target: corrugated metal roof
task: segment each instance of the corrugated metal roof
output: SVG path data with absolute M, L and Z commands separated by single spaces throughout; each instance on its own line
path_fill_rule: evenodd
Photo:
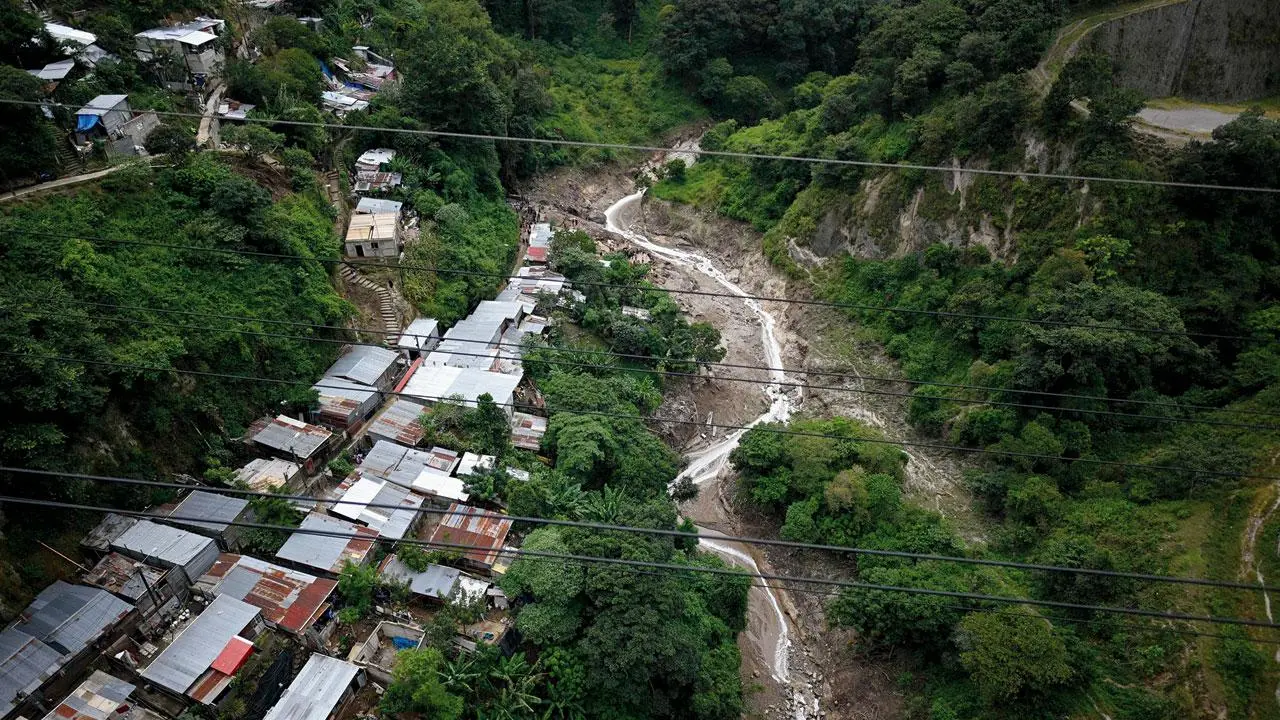
M 312 387 L 317 391 L 321 415 L 345 422 L 350 422 L 373 410 L 381 400 L 380 392 L 370 386 L 340 377 L 326 377 Z
M 361 564 L 371 550 L 378 535 L 377 531 L 357 525 L 341 519 L 313 512 L 305 517 L 300 525 L 301 529 L 348 534 L 359 534 L 359 538 L 351 538 L 294 532 L 277 553 L 275 557 L 335 574 L 340 573 L 346 561 Z
M 418 518 L 418 511 L 424 499 L 411 493 L 408 489 L 384 480 L 369 478 L 360 478 L 353 483 L 345 483 L 338 489 L 344 491 L 339 502 L 333 503 L 332 512 L 362 523 L 379 532 L 380 536 L 397 540 L 403 538 Z M 399 505 L 400 509 L 390 509 L 386 505 Z M 377 506 L 370 509 L 369 504 Z
M 303 460 L 307 459 L 325 444 L 332 436 L 331 432 L 319 426 L 308 424 L 283 415 L 263 422 L 262 427 L 252 436 L 254 441 L 265 446 L 288 454 L 292 457 Z
M 243 483 L 255 491 L 266 491 L 273 487 L 286 488 L 292 480 L 300 474 L 301 468 L 298 464 L 279 458 L 260 458 L 252 461 L 238 471 L 236 477 L 236 482 Z
M 347 690 L 360 671 L 359 667 L 338 659 L 314 652 L 281 698 L 267 713 L 264 720 L 326 720 L 343 698 Z
M 212 539 L 181 529 L 158 524 L 148 520 L 140 520 L 111 544 L 112 549 L 163 567 L 183 567 L 193 580 L 207 572 L 217 558 L 218 552 L 216 544 Z
M 153 588 L 161 584 L 166 570 L 143 563 L 116 552 L 110 552 L 87 573 L 82 578 L 83 582 L 123 596 L 136 602 L 147 593 L 147 588 L 139 574 L 145 575 L 146 580 Z
M 388 241 L 394 241 L 397 235 L 399 220 L 398 214 L 385 212 L 373 214 L 356 214 L 351 216 L 345 236 L 345 242 Z
M 380 214 L 389 213 L 399 215 L 402 208 L 402 203 L 397 201 L 386 199 L 366 197 L 361 197 L 356 207 L 355 212 L 359 214 Z
M 466 551 L 465 558 L 485 567 L 491 566 L 506 538 L 512 525 L 512 521 L 505 518 L 497 518 L 486 512 L 472 506 L 453 503 L 433 531 L 430 539 L 431 543 L 445 543 L 467 545 L 476 549 Z
M 547 247 L 550 245 L 553 235 L 552 229 L 550 223 L 535 223 L 530 226 L 529 243 L 530 247 Z
M 467 452 L 464 453 L 457 469 L 456 474 L 460 477 L 473 474 L 478 471 L 490 470 L 493 469 L 496 463 L 496 457 L 491 455 L 480 455 L 475 453 Z
M 0 632 L 0 715 L 6 715 L 16 706 L 18 693 L 29 694 L 34 692 L 57 671 L 63 661 L 63 656 L 59 651 L 19 630 L 10 628 Z
M 101 116 L 117 108 L 117 106 L 127 102 L 127 95 L 117 94 L 110 95 L 100 95 L 95 97 L 85 106 L 76 111 L 76 115 L 86 115 Z
M 150 665 L 140 673 L 142 677 L 176 693 L 183 694 L 206 672 L 231 639 L 245 630 L 260 613 L 257 608 L 227 595 L 219 595 L 198 615 Z
M 428 468 L 423 470 L 413 484 L 413 489 L 417 492 L 453 501 L 465 501 L 470 497 L 465 488 L 465 482 L 459 478 L 441 474 Z
M 396 345 L 401 348 L 419 350 L 426 346 L 432 341 L 439 339 L 439 322 L 432 318 L 417 318 L 406 327 Z
M 326 371 L 325 376 L 343 378 L 375 388 L 379 382 L 400 357 L 398 353 L 392 350 L 368 345 L 356 345 L 341 357 Z
M 413 593 L 445 601 L 451 596 L 457 586 L 461 572 L 454 568 L 433 564 L 429 565 L 426 571 L 420 572 L 411 569 L 394 554 L 387 556 L 380 568 L 380 574 L 386 578 L 396 582 L 408 584 Z
M 547 418 L 518 412 L 512 414 L 512 426 L 511 439 L 514 446 L 534 451 L 540 450 L 542 439 L 547 430 Z
M 425 409 L 423 405 L 403 398 L 396 398 L 393 402 L 389 403 L 367 428 L 367 434 L 376 438 L 391 440 L 411 446 L 416 444 L 426 433 L 419 420 Z
M 87 547 L 103 552 L 108 551 L 110 544 L 131 527 L 138 522 L 138 518 L 125 516 L 114 513 L 108 513 L 98 525 L 86 535 L 81 544 Z
M 515 389 L 521 380 L 520 376 L 475 369 L 440 366 L 428 366 L 424 363 L 413 373 L 401 391 L 410 396 L 416 396 L 431 403 L 437 402 L 439 398 L 450 398 L 457 395 L 465 406 L 474 407 L 478 396 L 489 393 L 497 404 L 510 403 Z
M 75 655 L 88 646 L 133 609 L 132 605 L 99 588 L 68 584 L 59 580 L 44 589 L 26 609 L 21 620 L 13 626 L 67 655 Z
M 70 694 L 52 711 L 45 715 L 43 720 L 108 720 L 126 703 L 135 686 L 99 670 L 95 670 L 92 675 Z
M 235 636 L 230 639 L 210 666 L 210 668 L 226 675 L 233 675 L 242 667 L 254 650 L 254 644 L 245 638 Z
M 171 517 L 201 517 L 209 521 L 198 521 L 170 520 L 173 524 L 199 528 L 221 533 L 227 529 L 228 523 L 238 521 L 249 507 L 249 501 L 243 498 L 231 497 L 200 490 L 192 492 L 178 504 L 170 514 Z
M 336 581 L 317 577 L 248 556 L 224 553 L 199 583 L 201 588 L 216 595 L 228 595 L 258 608 L 266 621 L 289 632 L 300 634 L 310 626 L 323 609 L 336 586 Z
M 390 441 L 378 440 L 357 467 L 357 471 L 361 476 L 388 480 L 403 487 L 411 487 L 423 469 L 429 468 L 445 474 L 451 473 L 458 463 L 458 453 L 437 446 L 429 451 L 407 447 Z

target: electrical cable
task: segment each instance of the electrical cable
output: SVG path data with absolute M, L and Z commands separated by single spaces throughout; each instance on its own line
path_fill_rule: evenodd
M 1277 629 L 1280 625 L 1271 622 L 1242 617 L 1203 615 L 1126 607 L 1106 606 L 968 592 L 897 586 L 836 579 L 806 578 L 760 572 L 749 572 L 689 565 L 510 548 L 499 552 L 519 556 L 549 557 L 617 565 L 737 577 L 750 577 L 763 580 L 817 584 L 850 589 L 923 595 L 976 601 L 1027 605 L 1063 609 L 1169 619 L 1173 620 Z M 158 514 L 85 504 L 7 496 L 0 496 L 0 502 L 72 510 L 115 513 L 128 516 L 160 520 L 192 522 L 207 522 L 209 518 Z M 218 521 L 222 525 L 378 542 L 378 537 L 362 534 L 239 521 Z M 499 550 L 469 544 L 413 539 L 402 539 L 394 542 L 427 547 L 482 551 L 497 554 Z
M 663 288 L 658 286 L 639 286 L 577 280 L 570 282 L 576 287 L 593 287 L 642 293 L 660 293 L 732 299 L 872 312 L 887 312 L 923 316 L 1017 323 L 1060 328 L 1065 327 L 1104 331 L 1247 342 L 1260 342 L 1258 337 L 1196 332 L 1155 328 L 1141 328 L 1103 325 L 1092 323 L 931 310 L 755 295 L 726 293 L 700 290 Z M 522 280 L 537 279 L 523 276 L 480 271 L 442 268 L 432 266 L 327 257 L 309 257 L 298 255 L 227 248 L 204 247 L 134 240 L 127 240 L 3 227 L 0 232 L 29 235 L 36 237 L 54 237 L 131 246 L 246 256 L 336 265 L 369 266 L 380 269 L 409 270 L 502 280 Z
M 718 542 L 840 553 L 855 555 L 922 561 L 943 562 L 1028 571 L 1053 572 L 1131 580 L 1280 593 L 1280 587 L 1259 584 L 1188 577 L 986 559 L 791 541 L 746 536 L 717 535 L 706 538 Z M 264 492 L 244 489 L 207 486 L 194 486 L 190 484 L 8 466 L 0 466 L 0 471 L 45 478 L 68 478 L 104 483 L 181 490 L 196 490 L 240 497 L 354 506 L 414 513 L 418 515 L 451 515 L 450 510 L 433 508 L 410 508 L 397 503 L 359 502 L 343 502 L 339 499 L 308 495 Z M 690 535 L 680 530 L 669 530 L 603 523 L 494 513 L 486 511 L 469 516 L 485 519 L 502 519 L 540 525 L 685 538 Z
M 1280 417 L 1280 412 L 1226 408 L 1186 403 L 1100 396 L 1012 388 L 887 377 L 835 371 L 828 371 L 720 362 L 699 362 L 698 365 L 766 372 L 779 372 L 791 375 L 805 375 L 884 383 L 892 383 L 1067 399 L 1171 408 L 1186 411 L 1192 410 L 1245 415 Z M 340 326 L 171 309 L 67 299 L 59 299 L 67 304 L 135 311 L 289 326 L 309 329 L 400 337 L 408 333 L 372 328 Z M 544 349 L 562 353 L 644 361 L 663 360 L 654 356 L 587 349 L 548 347 Z M 450 338 L 451 342 L 478 344 L 485 346 L 523 348 L 521 343 L 460 338 Z M 833 386 L 805 385 L 817 389 L 844 389 Z M 367 344 L 379 347 L 387 346 L 375 343 L 352 342 L 349 344 Z M 939 398 L 944 401 L 962 401 L 954 398 Z M 1132 415 L 1141 418 L 1159 416 Z M 242 331 L 228 328 L 231 333 Z M 1059 408 L 1065 410 L 1078 411 L 1072 408 Z
M 971 447 L 916 441 L 844 437 L 828 434 L 769 427 L 765 425 L 748 426 L 662 418 L 564 407 L 557 410 L 573 414 L 736 431 L 752 430 L 785 436 L 810 437 L 849 442 L 923 448 L 976 455 L 985 455 L 1095 465 L 1149 471 L 1184 472 L 1201 475 L 1242 479 L 1280 480 L 1280 475 L 1255 474 L 1174 466 L 1154 465 L 1080 457 L 1076 458 L 1044 454 Z M 322 382 L 317 383 L 204 371 L 157 367 L 110 361 L 92 360 L 55 355 L 39 355 L 10 351 L 0 351 L 0 355 L 45 361 L 78 363 L 90 365 L 246 381 L 326 389 L 343 389 L 341 385 L 326 385 Z M 391 391 L 379 391 L 382 395 L 400 397 L 429 402 L 453 402 L 455 398 Z M 516 409 L 529 406 L 514 402 L 508 403 L 494 401 L 495 406 Z M 10 333 L 0 333 L 5 336 L 27 339 Z
M 954 398 L 931 398 L 939 401 L 965 405 L 980 405 L 1028 409 L 1046 412 L 1075 413 L 1128 419 L 1151 422 L 1175 422 L 1280 432 L 1280 425 L 1255 424 L 1203 418 L 1137 414 L 1106 410 L 1052 406 L 984 399 Z M 164 327 L 209 332 L 225 332 L 260 337 L 330 344 L 387 348 L 385 344 L 342 339 L 280 334 L 261 331 L 143 320 L 89 314 L 75 317 L 86 319 L 125 324 Z M 817 385 L 803 382 L 770 380 L 767 384 L 783 387 L 897 397 L 911 399 L 919 397 L 909 392 L 827 385 Z M 696 379 L 706 379 L 701 373 L 634 367 L 627 367 L 625 371 L 659 376 Z M 617 370 L 618 366 L 538 358 L 534 362 L 557 366 L 597 370 Z M 448 355 L 499 360 L 526 361 L 525 356 L 448 351 Z M 737 376 L 716 375 L 715 380 L 760 385 L 762 380 Z M 23 312 L 51 316 L 56 311 L 22 307 Z M 533 349 L 552 352 L 573 352 L 548 346 Z M 674 360 L 693 364 L 696 360 Z M 649 358 L 660 361 L 665 358 Z
M 804 156 L 779 155 L 693 148 L 672 148 L 646 145 L 488 134 L 409 128 L 388 128 L 364 125 L 339 125 L 315 122 L 248 117 L 240 119 L 246 122 L 294 127 L 314 127 L 332 131 L 348 131 L 355 130 L 394 134 L 420 135 L 454 139 L 533 144 L 658 153 L 678 153 L 738 159 L 779 161 L 898 170 L 938 172 L 954 175 L 985 175 L 1020 179 L 1033 178 L 1037 179 L 1103 183 L 1257 193 L 1280 193 L 1279 188 L 1125 178 L 1030 171 L 1009 171 L 920 164 L 897 163 Z M 42 101 L 28 101 L 3 98 L 0 104 L 65 108 L 74 110 L 83 109 L 79 105 Z M 202 119 L 206 116 L 199 113 L 152 109 L 137 112 L 154 112 L 157 116 Z

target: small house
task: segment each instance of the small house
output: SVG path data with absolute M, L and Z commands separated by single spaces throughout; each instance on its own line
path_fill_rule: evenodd
M 352 96 L 346 93 L 330 90 L 322 91 L 321 102 L 323 107 L 341 119 L 351 112 L 367 109 L 370 104 L 366 101 Z
M 252 461 L 236 472 L 235 483 L 242 483 L 252 490 L 259 492 L 269 492 L 275 489 L 288 489 L 294 487 L 295 481 L 301 476 L 302 468 L 297 464 L 289 461 L 276 458 L 259 458 Z
M 220 553 L 214 540 L 185 530 L 156 523 L 149 520 L 141 519 L 109 544 L 112 550 L 159 567 L 179 570 L 188 586 L 210 569 Z
M 172 568 L 165 568 L 144 563 L 119 553 L 110 552 L 80 578 L 84 584 L 102 589 L 137 607 L 143 619 L 144 628 L 153 616 L 158 622 L 180 610 L 189 597 L 188 583 L 182 572 Z
M 456 472 L 457 476 L 460 478 L 474 474 L 478 472 L 485 472 L 493 470 L 496 464 L 496 457 L 489 455 L 482 455 L 466 451 L 463 455 Z
M 301 465 L 308 475 L 317 471 L 318 467 L 325 459 L 334 434 L 320 426 L 305 423 L 285 415 L 280 415 L 274 418 L 264 418 L 257 421 L 249 428 L 248 435 L 253 442 L 280 457 Z
M 447 550 L 453 545 L 466 546 L 453 549 L 465 552 L 463 559 L 475 568 L 486 571 L 491 569 L 501 550 L 512 525 L 512 521 L 472 506 L 453 503 L 430 535 L 430 543 Z
M 354 345 L 333 363 L 325 373 L 325 379 L 338 378 L 348 380 L 381 391 L 386 391 L 391 389 L 399 373 L 401 358 L 396 351 L 386 348 L 369 345 Z
M 0 717 L 6 717 L 17 711 L 28 713 L 37 709 L 41 689 L 59 677 L 78 675 L 98 654 L 94 648 L 97 643 L 124 623 L 134 608 L 126 602 L 101 589 L 55 581 L 43 590 L 20 615 L 18 620 L 0 633 Z
M 405 351 L 411 359 L 415 359 L 428 352 L 432 351 L 440 342 L 439 322 L 431 318 L 417 318 L 408 325 L 399 338 L 396 345 L 398 349 Z
M 553 235 L 550 223 L 535 223 L 530 226 L 527 249 L 524 258 L 527 263 L 545 264 L 548 260 L 548 253 Z
M 520 381 L 521 376 L 471 368 L 462 368 L 446 366 L 429 366 L 424 364 L 416 369 L 409 377 L 401 391 L 404 396 L 415 397 L 430 404 L 446 400 L 455 400 L 468 407 L 475 407 L 480 396 L 487 394 L 510 416 L 513 411 L 514 392 Z
M 373 148 L 363 152 L 357 159 L 355 165 L 357 172 L 376 172 L 382 170 L 384 165 L 391 163 L 396 158 L 396 150 L 388 148 Z
M 91 675 L 49 712 L 44 716 L 43 720 L 134 720 L 133 708 L 128 701 L 136 686 L 96 669 Z
M 547 430 L 547 418 L 519 412 L 514 412 L 512 416 L 512 427 L 511 440 L 514 447 L 537 452 L 541 449 L 542 440 Z
M 455 568 L 431 563 L 424 571 L 417 571 L 408 567 L 395 554 L 390 554 L 383 561 L 379 568 L 379 575 L 388 581 L 407 585 L 412 593 L 437 601 L 448 601 L 457 591 L 462 572 Z
M 356 471 L 362 477 L 369 477 L 388 480 L 403 487 L 412 487 L 414 482 L 425 468 L 446 475 L 451 474 L 459 462 L 459 454 L 454 451 L 439 447 L 426 450 L 407 447 L 380 439 L 373 446 L 357 466 Z
M 259 609 L 229 595 L 219 595 L 193 621 L 180 631 L 170 644 L 140 673 L 141 677 L 158 687 L 178 697 L 188 697 L 205 705 L 213 705 L 225 693 L 235 676 L 255 649 L 252 640 L 261 630 L 262 622 Z
M 225 26 L 225 20 L 199 17 L 196 21 L 179 25 L 154 28 L 135 34 L 136 54 L 139 60 L 164 65 L 166 61 L 172 64 L 170 68 L 161 70 L 165 86 L 171 90 L 182 91 L 205 88 L 221 75 L 226 58 L 218 38 Z
M 355 192 L 379 192 L 389 190 L 402 184 L 402 174 L 397 172 L 365 171 L 357 171 L 355 179 L 354 188 Z
M 337 577 L 348 562 L 360 565 L 368 562 L 379 535 L 377 531 L 325 514 L 314 512 L 304 518 L 298 529 L 311 532 L 293 532 L 276 554 L 277 559 L 287 565 L 311 571 L 317 571 L 328 577 Z
M 366 434 L 373 442 L 384 442 L 397 443 L 411 447 L 416 445 L 426 434 L 420 420 L 426 408 L 421 404 L 396 397 L 374 419 L 367 427 Z
M 347 257 L 394 258 L 398 256 L 401 233 L 398 213 L 375 213 L 373 214 L 354 214 L 350 218 L 345 238 L 345 253 Z
M 266 714 L 264 720 L 332 720 L 340 715 L 359 687 L 363 687 L 365 680 L 362 668 L 345 661 L 314 652 L 279 700 Z
M 121 128 L 134 117 L 126 94 L 98 95 L 76 112 L 76 134 L 78 143 L 83 144 L 95 137 L 110 137 L 117 136 Z
M 331 507 L 330 513 L 358 522 L 378 532 L 381 537 L 396 540 L 401 539 L 410 534 L 418 524 L 423 498 L 398 485 L 385 480 L 362 477 L 357 479 L 344 481 L 338 488 L 339 498 Z
M 253 521 L 254 515 L 248 500 L 242 497 L 227 496 L 196 489 L 190 493 L 169 512 L 164 522 L 210 538 L 214 539 L 222 550 L 237 550 L 245 527 L 231 523 L 248 523 Z M 194 521 L 188 518 L 202 518 Z
M 378 408 L 381 401 L 381 395 L 375 388 L 339 377 L 326 377 L 311 388 L 317 392 L 319 406 L 316 419 L 320 422 L 339 429 L 355 429 Z
M 248 556 L 225 553 L 220 555 L 213 568 L 196 583 L 197 589 L 206 596 L 213 597 L 228 595 L 258 608 L 266 625 L 304 639 L 313 647 L 322 646 L 326 633 L 318 627 L 331 606 L 330 599 L 336 587 L 336 581 L 303 573 Z

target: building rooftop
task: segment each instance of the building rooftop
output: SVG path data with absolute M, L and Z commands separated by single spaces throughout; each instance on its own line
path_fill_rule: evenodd
M 489 455 L 481 455 L 469 452 L 466 452 L 462 457 L 461 461 L 457 469 L 456 474 L 461 477 L 473 474 L 478 471 L 490 470 L 494 468 L 496 463 L 496 457 Z
M 136 34 L 135 37 L 164 41 L 175 41 L 190 45 L 199 46 L 217 39 L 217 35 L 210 32 L 219 29 L 223 26 L 223 21 L 207 18 L 197 18 L 197 20 L 179 25 L 152 28 Z
M 190 492 L 169 514 L 173 524 L 217 532 L 223 532 L 229 527 L 228 523 L 239 521 L 250 505 L 246 498 L 227 496 L 200 490 Z M 194 517 L 206 519 L 201 521 L 195 521 L 176 519 L 183 517 Z
M 394 241 L 397 235 L 399 219 L 398 214 L 384 212 L 380 213 L 359 213 L 351 216 L 345 237 L 347 242 L 383 241 Z
M 308 424 L 285 415 L 280 415 L 272 419 L 263 419 L 256 422 L 250 429 L 250 435 L 255 442 L 278 451 L 288 453 L 296 459 L 305 460 L 322 447 L 333 436 L 330 431 L 317 425 Z
M 535 223 L 530 226 L 529 243 L 530 247 L 549 247 L 553 236 L 553 232 L 550 223 Z
M 301 634 L 314 623 L 329 605 L 329 599 L 337 585 L 335 581 L 317 577 L 248 556 L 223 553 L 210 571 L 197 582 L 200 589 L 215 595 L 227 595 L 258 608 L 267 622 L 295 634 Z
M 380 165 L 392 162 L 396 156 L 396 150 L 387 148 L 375 148 L 364 151 L 357 159 L 356 162 L 358 166 L 368 166 L 372 169 L 377 169 Z
M 466 482 L 460 478 L 441 474 L 428 467 L 422 471 L 412 485 L 414 491 L 446 500 L 464 502 L 469 499 L 469 495 L 466 491 Z
M 136 686 L 96 669 L 90 677 L 83 682 L 57 706 L 45 716 L 43 720 L 107 720 L 120 717 L 127 709 L 127 702 Z
M 190 689 L 194 695 L 199 688 L 192 688 L 210 669 L 229 644 L 239 645 L 232 640 L 248 628 L 260 614 L 258 609 L 229 595 L 219 595 L 139 674 L 145 679 L 178 694 L 187 694 Z M 199 693 L 201 700 L 208 695 Z
M 476 549 L 465 551 L 465 558 L 483 567 L 490 567 L 498 555 L 512 526 L 512 520 L 496 517 L 492 514 L 472 506 L 453 503 L 433 531 L 430 539 L 430 543 L 445 543 L 471 546 Z
M 317 653 L 313 653 L 298 675 L 294 679 L 281 698 L 267 713 L 264 720 L 326 720 L 342 700 L 347 689 L 360 671 L 359 667 L 339 659 Z
M 397 346 L 404 349 L 421 350 L 430 342 L 439 338 L 438 321 L 431 318 L 416 318 L 405 329 L 397 342 Z
M 357 171 L 354 189 L 358 192 L 374 190 L 381 190 L 398 186 L 402 183 L 402 173 L 394 172 Z
M 360 197 L 354 213 L 359 214 L 393 214 L 397 216 L 401 213 L 403 203 L 387 199 L 365 197 Z
M 147 583 L 153 588 L 160 585 L 167 570 L 146 564 L 116 552 L 111 552 L 105 556 L 89 571 L 82 578 L 83 582 L 137 602 L 147 593 Z
M 144 559 L 148 562 L 165 567 L 179 566 L 192 573 L 192 580 L 205 573 L 216 559 L 217 547 L 212 539 L 184 530 L 145 520 L 140 520 L 111 543 L 111 548 L 127 555 Z
M 520 381 L 521 376 L 478 369 L 428 365 L 424 362 L 408 379 L 401 392 L 411 397 L 415 396 L 432 403 L 457 396 L 460 402 L 469 407 L 474 407 L 478 398 L 487 392 L 496 403 L 508 403 Z
M 75 60 L 71 59 L 66 59 L 47 64 L 43 68 L 26 70 L 28 73 L 42 80 L 49 81 L 56 81 L 64 79 L 75 67 Z
M 326 377 L 311 387 L 318 392 L 319 410 L 321 414 L 334 417 L 345 418 L 358 411 L 378 395 L 378 391 L 373 387 L 341 377 Z
M 44 28 L 56 41 L 70 43 L 82 46 L 86 46 L 95 43 L 98 38 L 94 34 L 64 25 L 50 22 L 46 22 Z
M 345 483 L 338 489 L 342 491 L 339 501 L 333 504 L 331 512 L 361 523 L 370 528 L 378 531 L 380 536 L 396 540 L 403 538 L 416 521 L 424 498 L 411 493 L 408 489 L 385 480 L 361 478 L 352 483 Z M 385 505 L 397 505 L 399 509 L 390 509 Z M 373 503 L 376 507 L 367 507 Z
M 119 94 L 101 95 L 95 97 L 87 104 L 76 112 L 77 115 L 89 115 L 100 116 L 115 109 L 121 104 L 127 102 L 127 95 Z
M 452 473 L 459 461 L 459 455 L 454 451 L 439 447 L 426 450 L 407 447 L 393 442 L 378 440 L 357 467 L 357 471 L 361 476 L 388 480 L 404 487 L 411 487 L 422 470 L 429 468 L 446 475 Z
M 425 409 L 421 404 L 397 397 L 389 403 L 379 415 L 368 426 L 367 433 L 371 436 L 380 436 L 386 438 L 394 438 L 396 442 L 410 446 L 414 445 L 424 437 L 425 431 L 419 420 Z
M 518 412 L 512 414 L 512 428 L 511 439 L 514 446 L 523 449 L 535 451 L 540 450 L 542 439 L 547 430 L 547 418 Z
M 392 554 L 385 558 L 379 569 L 379 574 L 385 578 L 398 583 L 406 583 L 413 593 L 440 600 L 447 600 L 456 591 L 461 571 L 454 568 L 435 564 L 430 564 L 425 571 L 419 572 L 408 567 L 396 555 Z
M 341 572 L 346 562 L 362 564 L 373 547 L 379 532 L 335 517 L 313 512 L 305 517 L 300 525 L 300 529 L 328 532 L 337 535 L 327 535 L 299 532 L 292 532 L 275 557 L 309 567 L 336 574 Z M 358 537 L 345 537 L 352 534 Z
M 109 552 L 111 543 L 127 530 L 139 521 L 139 519 L 114 513 L 107 513 L 102 521 L 81 540 L 81 545 L 102 552 Z
M 342 378 L 371 387 L 376 387 L 378 383 L 400 358 L 399 354 L 393 350 L 367 345 L 354 345 L 325 372 L 325 378 Z
M 290 481 L 301 472 L 301 467 L 295 463 L 286 460 L 275 458 L 263 459 L 259 458 L 252 461 L 238 471 L 235 478 L 236 482 L 243 483 L 253 490 L 261 492 L 267 491 L 274 487 L 283 488 L 287 487 Z

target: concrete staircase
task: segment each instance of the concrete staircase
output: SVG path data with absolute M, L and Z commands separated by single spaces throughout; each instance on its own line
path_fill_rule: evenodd
M 370 280 L 349 264 L 341 264 L 339 268 L 339 273 L 343 279 L 352 284 L 360 286 L 372 291 L 377 295 L 379 302 L 379 311 L 385 332 L 384 343 L 392 347 L 397 341 L 401 329 L 395 307 L 395 298 L 389 289 Z

